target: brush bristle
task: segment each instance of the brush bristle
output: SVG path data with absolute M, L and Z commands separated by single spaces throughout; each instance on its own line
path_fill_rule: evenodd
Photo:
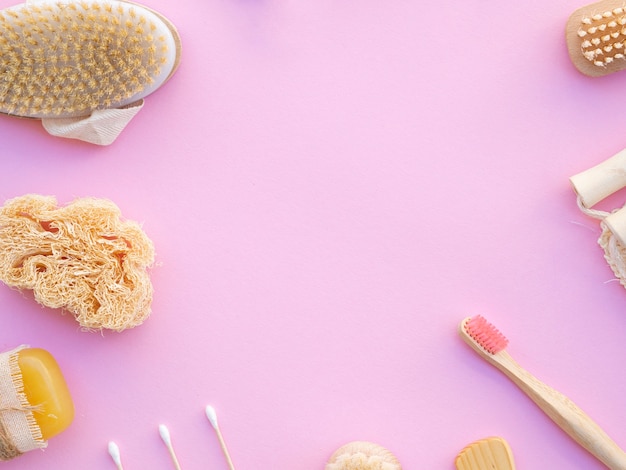
M 53 1 L 18 5 L 0 11 L 0 112 L 27 117 L 63 117 L 89 114 L 94 110 L 115 107 L 144 90 L 161 72 L 161 68 L 167 62 L 168 44 L 165 37 L 159 33 L 153 20 L 147 17 L 140 10 L 121 2 L 94 0 L 90 1 L 57 3 Z
M 614 9 L 583 17 L 578 31 L 578 35 L 581 40 L 581 51 L 584 57 L 595 66 L 601 67 L 605 67 L 617 60 L 624 60 L 626 56 L 626 7 L 619 7 Z
M 507 338 L 494 326 L 481 316 L 477 315 L 467 320 L 463 326 L 467 334 L 473 339 L 486 351 L 491 354 L 495 354 L 505 349 L 508 344 Z

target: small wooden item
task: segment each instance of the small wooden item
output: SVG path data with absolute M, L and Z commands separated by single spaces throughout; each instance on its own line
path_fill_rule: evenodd
M 511 450 L 507 442 L 502 437 L 489 437 L 474 442 L 465 447 L 457 456 L 455 460 L 455 465 L 457 470 L 515 470 L 515 466 Z
M 566 41 L 571 61 L 580 72 L 591 77 L 603 76 L 626 68 L 626 6 L 622 0 L 604 0 L 577 9 L 569 18 L 566 25 Z

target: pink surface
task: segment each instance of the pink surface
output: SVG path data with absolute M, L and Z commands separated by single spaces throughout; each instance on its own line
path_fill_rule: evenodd
M 567 178 L 604 160 L 626 146 L 626 113 L 620 104 L 626 84 L 626 71 L 600 79 L 584 78 L 570 64 L 564 42 L 564 22 L 582 2 L 434 2 L 217 0 L 146 3 L 176 23 L 183 39 L 183 60 L 176 77 L 148 99 L 145 107 L 113 146 L 103 148 L 48 136 L 37 122 L 0 117 L 1 200 L 29 193 L 55 195 L 62 204 L 83 196 L 107 197 L 117 203 L 126 218 L 140 221 L 156 245 L 158 265 L 151 271 L 155 292 L 152 316 L 144 325 L 123 333 L 82 333 L 72 318 L 38 305 L 28 296 L 0 285 L 0 351 L 25 343 L 48 349 L 59 361 L 75 399 L 77 417 L 68 431 L 50 441 L 48 448 L 2 464 L 3 469 L 114 469 L 105 447 L 110 439 L 119 445 L 126 470 L 172 468 L 156 427 L 167 423 L 183 469 L 227 469 L 203 409 L 213 404 L 237 470 L 323 469 L 327 456 L 349 440 L 371 440 L 391 449 L 407 469 L 454 469 L 453 457 L 470 441 L 497 434 L 509 441 L 520 469 L 598 469 L 605 468 L 562 433 L 516 388 L 462 342 L 455 331 L 463 317 L 481 313 L 510 338 L 509 352 L 524 366 L 578 403 L 620 444 L 626 447 L 626 376 L 626 292 L 614 278 L 597 245 L 598 223 L 580 214 Z

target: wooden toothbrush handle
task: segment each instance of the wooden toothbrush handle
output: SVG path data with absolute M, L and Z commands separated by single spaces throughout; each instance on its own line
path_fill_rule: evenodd
M 567 397 L 539 380 L 516 363 L 506 351 L 501 351 L 497 356 L 496 366 L 506 375 L 523 391 L 562 429 L 579 444 L 612 470 L 626 470 L 626 453 L 584 412 Z

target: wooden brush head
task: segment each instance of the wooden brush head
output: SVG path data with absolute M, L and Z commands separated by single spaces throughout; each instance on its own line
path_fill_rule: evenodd
M 135 102 L 152 92 L 167 80 L 177 67 L 180 51 L 180 39 L 173 25 L 159 14 L 139 5 L 115 0 L 90 0 L 66 2 L 50 0 L 15 5 L 0 11 L 0 113 L 33 118 L 89 116 L 93 110 L 119 108 Z
M 626 68 L 626 3 L 622 0 L 605 0 L 582 7 L 577 10 L 569 17 L 566 27 L 566 38 L 569 54 L 573 63 L 580 72 L 586 75 L 594 77 L 606 75 Z

